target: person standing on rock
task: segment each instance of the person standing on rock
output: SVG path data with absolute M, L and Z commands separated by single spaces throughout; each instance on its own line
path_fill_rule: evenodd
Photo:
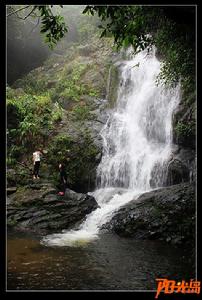
M 64 196 L 67 184 L 67 175 L 66 173 L 64 164 L 60 163 L 59 164 L 60 180 L 60 190 L 58 194 L 59 195 Z
M 33 154 L 33 163 L 34 167 L 33 174 L 33 179 L 39 179 L 39 172 L 40 164 L 41 156 L 42 154 L 41 149 L 36 150 Z

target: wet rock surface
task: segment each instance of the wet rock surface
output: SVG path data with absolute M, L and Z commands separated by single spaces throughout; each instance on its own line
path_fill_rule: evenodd
M 102 229 L 107 229 L 118 234 L 119 236 L 132 237 L 138 239 L 157 239 L 166 241 L 175 244 L 194 244 L 195 230 L 195 184 L 183 183 L 185 184 L 179 184 L 145 193 L 140 196 L 137 200 L 133 200 L 129 203 L 122 207 L 116 212 L 111 221 L 104 225 Z
M 40 231 L 40 233 L 54 231 L 63 229 L 67 229 L 84 220 L 87 214 L 88 214 L 98 207 L 97 203 L 93 197 L 87 194 L 77 193 L 67 188 L 64 196 L 58 196 L 57 191 L 53 185 L 48 183 L 36 183 L 19 189 L 14 193 L 8 196 L 7 201 L 7 225 L 16 229 L 23 230 Z
M 190 178 L 190 172 L 187 166 L 184 164 L 178 159 L 173 159 L 169 164 L 167 168 L 167 185 L 173 185 L 184 182 L 189 182 Z

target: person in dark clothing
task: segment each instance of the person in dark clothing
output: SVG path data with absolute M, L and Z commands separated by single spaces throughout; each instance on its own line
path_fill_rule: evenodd
M 59 195 L 63 196 L 65 194 L 65 190 L 67 186 L 67 175 L 65 170 L 65 166 L 61 163 L 59 164 L 60 180 L 60 190 L 58 194 Z

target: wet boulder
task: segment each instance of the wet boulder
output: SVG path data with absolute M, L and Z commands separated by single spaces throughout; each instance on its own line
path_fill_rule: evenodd
M 93 197 L 87 194 L 77 193 L 69 189 L 67 189 L 64 196 L 57 195 L 57 191 L 53 185 L 49 184 L 44 184 L 36 183 L 25 187 L 20 188 L 13 194 L 8 196 L 7 207 L 7 221 L 8 227 L 12 227 L 19 230 L 26 231 L 34 231 L 42 233 L 53 232 L 59 231 L 63 229 L 69 229 L 80 223 L 85 219 L 86 215 L 90 213 L 99 206 Z
M 137 239 L 157 239 L 169 242 L 175 244 L 185 244 L 193 245 L 195 236 L 195 186 L 193 182 L 192 184 L 186 183 L 183 183 L 159 189 L 142 194 L 138 199 L 135 199 L 123 206 L 118 210 L 107 224 L 103 225 L 103 229 L 112 231 L 121 236 L 130 237 Z

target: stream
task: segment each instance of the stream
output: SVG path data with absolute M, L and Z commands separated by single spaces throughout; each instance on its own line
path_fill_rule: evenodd
M 8 269 L 7 280 L 7 289 L 10 290 L 108 290 L 156 290 L 156 278 L 165 278 L 177 280 L 187 279 L 188 280 L 194 276 L 194 266 L 187 262 L 189 255 L 186 250 L 181 248 L 172 246 L 166 243 L 158 241 L 136 240 L 121 237 L 111 234 L 100 234 L 99 239 L 93 240 L 89 243 L 82 243 L 75 246 L 55 247 L 57 246 L 48 247 L 40 243 L 40 236 L 33 236 L 28 233 L 24 233 L 8 232 L 7 251 L 7 265 Z

